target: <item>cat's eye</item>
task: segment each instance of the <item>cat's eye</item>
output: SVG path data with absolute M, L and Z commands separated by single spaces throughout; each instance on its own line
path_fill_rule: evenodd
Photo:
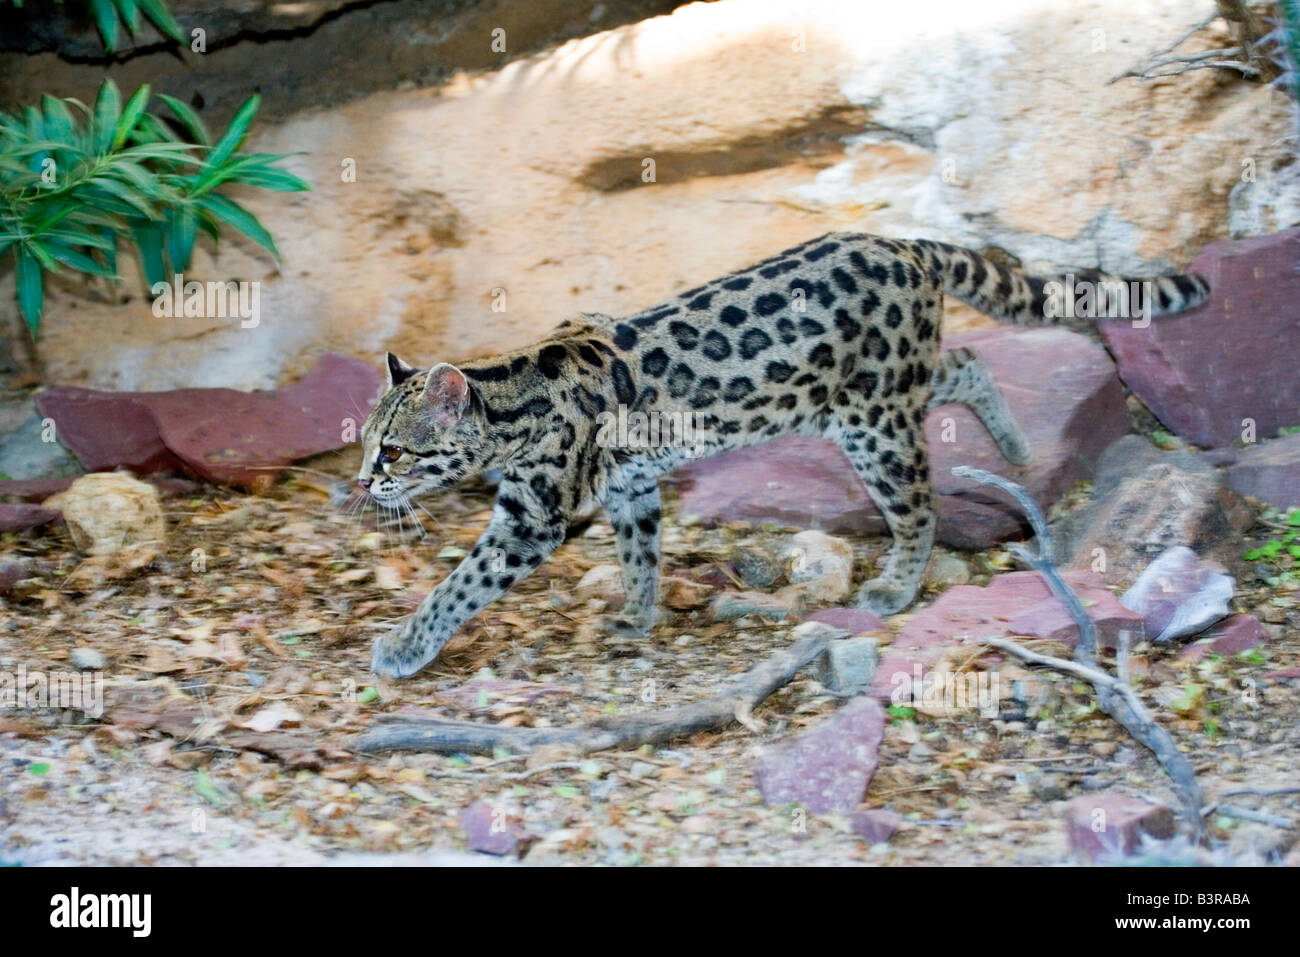
M 403 454 L 404 450 L 401 446 L 395 445 L 385 445 L 380 448 L 379 458 L 382 464 L 388 464 L 396 461 Z

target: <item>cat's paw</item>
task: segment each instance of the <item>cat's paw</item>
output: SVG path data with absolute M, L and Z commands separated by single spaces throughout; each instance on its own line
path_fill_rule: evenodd
M 1015 465 L 1022 466 L 1027 464 L 1031 461 L 1032 455 L 1028 441 L 1019 431 L 1002 437 L 999 443 L 1000 452 L 1007 461 Z
M 626 638 L 645 638 L 649 636 L 651 629 L 650 623 L 640 617 L 621 616 L 602 616 L 596 620 L 596 628 L 600 631 L 615 637 Z
M 414 619 L 408 618 L 390 631 L 376 639 L 372 648 L 372 672 L 384 678 L 397 679 L 408 677 L 421 669 L 436 656 L 436 651 L 431 652 L 420 638 L 418 630 L 413 624 Z
M 906 608 L 912 602 L 916 589 L 909 589 L 901 585 L 893 584 L 878 578 L 865 583 L 856 596 L 856 606 L 868 610 L 882 617 L 892 615 Z

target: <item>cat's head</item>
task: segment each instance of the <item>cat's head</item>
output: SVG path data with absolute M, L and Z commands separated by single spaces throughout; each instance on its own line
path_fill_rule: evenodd
M 388 387 L 367 419 L 362 430 L 363 457 L 357 483 L 380 503 L 394 504 L 409 496 L 454 484 L 491 466 L 491 454 L 482 410 L 465 375 L 451 364 L 442 363 L 423 373 L 391 354 L 387 355 Z

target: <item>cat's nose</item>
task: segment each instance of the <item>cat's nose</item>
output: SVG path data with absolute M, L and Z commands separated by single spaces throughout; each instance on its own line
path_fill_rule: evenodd
M 368 478 L 364 479 L 358 479 L 357 483 L 363 490 L 368 491 L 370 490 L 373 480 Z

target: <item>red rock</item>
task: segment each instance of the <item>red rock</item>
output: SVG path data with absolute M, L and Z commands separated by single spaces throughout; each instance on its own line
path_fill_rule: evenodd
M 36 398 L 41 413 L 56 420 L 60 438 L 92 472 L 124 466 L 138 473 L 185 468 L 211 482 L 247 488 L 270 481 L 280 468 L 296 460 L 342 447 L 348 421 L 353 435 L 357 435 L 380 386 L 379 374 L 365 362 L 326 354 L 297 384 L 272 391 L 247 393 L 226 389 L 189 389 L 152 393 L 110 393 L 78 388 L 53 388 Z
M 141 475 L 159 471 L 179 471 L 183 462 L 163 443 L 155 417 L 143 398 L 164 393 L 118 393 L 75 387 L 54 387 L 36 396 L 36 404 L 41 414 L 54 420 L 59 441 L 74 453 L 88 472 L 107 472 L 121 467 Z M 184 390 L 191 394 L 211 390 Z
M 504 809 L 495 807 L 487 800 L 478 800 L 469 805 L 460 813 L 460 823 L 466 835 L 466 843 L 470 850 L 501 856 L 506 855 L 517 855 L 533 837 L 517 819 L 508 815 Z
M 795 803 L 810 813 L 849 812 L 862 801 L 878 763 L 878 751 L 883 735 L 885 711 L 871 698 L 857 698 L 845 705 L 834 715 L 786 743 L 772 748 L 758 760 L 755 773 L 763 799 L 768 806 Z
M 61 519 L 61 512 L 31 504 L 0 504 L 0 532 L 13 532 L 40 526 Z
M 1262 644 L 1271 640 L 1271 634 L 1266 626 L 1251 614 L 1236 614 L 1216 625 L 1208 634 L 1206 639 L 1189 646 L 1178 655 L 1179 659 L 1187 659 L 1198 660 L 1208 653 L 1214 653 L 1227 656 L 1239 653 Z
M 850 817 L 850 828 L 853 833 L 871 844 L 887 842 L 903 823 L 902 815 L 882 808 L 853 813 Z
M 23 562 L 13 561 L 0 562 L 0 594 L 4 594 L 15 584 L 30 574 L 28 567 Z
M 1144 836 L 1164 840 L 1174 835 L 1174 816 L 1169 807 L 1147 803 L 1121 794 L 1100 792 L 1072 799 L 1066 806 L 1067 835 L 1072 852 L 1092 860 L 1117 857 L 1131 853 L 1138 848 Z
M 1148 328 L 1135 328 L 1127 321 L 1101 323 L 1103 339 L 1116 359 L 1122 379 L 1164 424 L 1194 444 L 1210 447 L 1242 442 L 1243 419 L 1253 419 L 1259 440 L 1276 434 L 1279 427 L 1295 425 L 1300 401 L 1300 382 L 1292 350 L 1281 345 L 1295 340 L 1296 304 L 1300 299 L 1300 228 L 1276 234 L 1208 244 L 1187 268 L 1208 278 L 1213 286 L 1212 298 L 1202 307 L 1183 315 L 1153 319 Z
M 1300 433 L 1294 433 L 1249 447 L 1237 454 L 1227 473 L 1229 487 L 1240 494 L 1252 496 L 1263 502 L 1284 508 L 1300 505 Z
M 1243 613 L 1235 615 L 1216 625 L 1209 633 L 1215 652 L 1226 655 L 1238 653 L 1270 641 L 1272 636 L 1268 628 L 1255 616 Z
M 956 645 L 972 645 L 986 637 L 1025 635 L 1050 638 L 1071 646 L 1078 642 L 1078 628 L 1036 571 L 1021 571 L 996 575 L 987 587 L 956 586 L 941 594 L 935 602 L 917 612 L 884 652 L 870 688 L 871 694 L 884 699 L 911 689 L 917 665 L 927 671 L 945 650 Z M 1100 577 L 1088 571 L 1066 570 L 1062 575 L 1082 601 L 1089 602 L 1084 608 L 1094 623 L 1099 646 L 1115 647 L 1120 630 L 1130 630 L 1132 644 L 1142 635 L 1142 617 L 1122 607 L 1115 596 L 1103 587 Z
M 1012 616 L 1007 625 L 1011 634 L 1051 639 L 1072 647 L 1078 644 L 1079 628 L 1065 606 L 1053 595 Z M 1086 613 L 1094 623 L 1098 644 L 1104 647 L 1116 647 L 1120 630 L 1127 630 L 1130 634 L 1130 645 L 1143 637 L 1145 625 L 1141 615 L 1124 607 L 1113 594 L 1103 589 L 1090 589 L 1079 593 L 1082 600 L 1092 603 L 1085 606 Z
M 957 548 L 983 548 L 1019 534 L 1024 520 L 1014 503 L 986 487 L 950 475 L 953 466 L 965 464 L 1006 475 L 1023 484 L 1039 504 L 1046 506 L 1079 479 L 1087 478 L 1098 455 L 1130 427 L 1122 389 L 1107 354 L 1083 336 L 1058 328 L 1033 330 L 998 328 L 953 335 L 943 341 L 946 348 L 966 346 L 985 359 L 1030 443 L 1034 457 L 1029 467 L 1017 468 L 1004 460 L 983 426 L 965 406 L 947 405 L 933 409 L 925 427 L 931 450 L 931 474 L 940 498 L 939 540 Z M 816 438 L 787 437 L 753 448 L 736 451 L 685 465 L 675 473 L 681 485 L 681 512 L 713 524 L 739 520 L 818 528 L 832 532 L 856 531 L 886 535 L 885 525 L 846 458 L 832 442 Z M 956 441 L 944 442 L 946 420 L 950 418 Z
M 815 611 L 804 616 L 805 621 L 821 622 L 830 626 L 842 629 L 850 635 L 856 635 L 868 632 L 884 630 L 885 626 L 881 619 L 873 613 L 865 609 L 853 608 L 826 608 Z
M 53 495 L 69 488 L 78 476 L 20 480 L 0 480 L 0 497 L 16 499 L 22 502 L 39 503 Z M 164 496 L 192 494 L 199 489 L 200 485 L 189 480 L 159 475 L 154 475 L 143 478 L 157 487 Z
M 1133 454 L 1138 469 L 1130 474 L 1116 474 L 1110 470 L 1117 453 L 1137 452 L 1143 441 L 1136 436 L 1126 436 L 1102 457 L 1093 503 L 1079 517 L 1087 520 L 1073 540 L 1071 565 L 1098 571 L 1108 584 L 1133 583 L 1170 548 L 1188 548 L 1229 568 L 1240 568 L 1242 550 L 1240 533 L 1253 522 L 1253 513 L 1210 467 L 1197 464 L 1198 471 L 1191 471 L 1178 465 L 1178 453 L 1166 455 L 1142 468 L 1142 462 L 1150 453 Z M 1148 633 L 1157 635 L 1163 626 L 1153 631 L 1149 622 Z

